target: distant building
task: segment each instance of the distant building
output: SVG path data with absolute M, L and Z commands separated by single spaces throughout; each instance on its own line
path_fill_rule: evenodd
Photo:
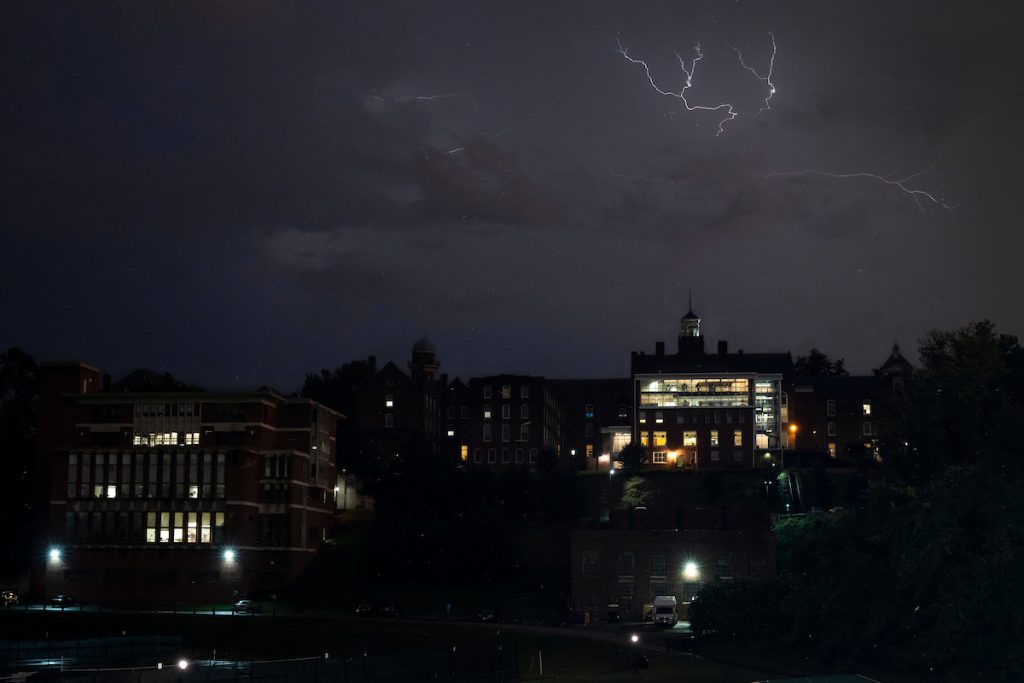
M 664 342 L 657 342 L 654 355 L 633 351 L 631 362 L 635 408 L 631 436 L 645 451 L 647 467 L 674 467 L 692 469 L 756 468 L 768 465 L 788 446 L 788 384 L 793 370 L 790 353 L 729 353 L 727 343 L 720 340 L 716 353 L 706 353 L 699 318 L 691 309 L 682 319 L 676 354 L 665 353 Z
M 831 459 L 866 458 L 880 459 L 879 440 L 891 415 L 894 403 L 902 400 L 905 384 L 910 378 L 913 368 L 900 352 L 899 346 L 894 344 L 892 351 L 883 364 L 870 375 L 858 376 L 830 376 L 796 377 L 793 381 L 792 410 L 798 427 L 794 446 L 796 450 L 827 453 Z
M 467 444 L 467 463 L 473 466 L 494 468 L 516 466 L 535 467 L 543 451 L 550 450 L 556 458 L 563 458 L 563 421 L 562 406 L 543 377 L 516 375 L 497 375 L 469 379 L 467 404 L 469 411 L 469 436 Z
M 607 471 L 611 466 L 611 460 L 630 441 L 633 407 L 633 388 L 630 378 L 615 378 L 611 379 L 573 379 L 549 380 L 548 385 L 561 404 L 564 422 L 563 439 L 569 457 L 574 459 L 577 469 L 585 471 Z
M 643 619 L 644 609 L 657 595 L 675 595 L 684 617 L 688 605 L 708 582 L 774 577 L 776 544 L 767 513 L 750 509 L 722 507 L 649 511 L 642 509 L 613 511 L 609 528 L 582 529 L 571 532 L 571 607 L 578 616 L 588 611 L 593 619 L 635 621 Z
M 99 369 L 83 364 L 40 366 L 40 450 L 50 469 L 49 543 L 55 552 L 48 556 L 45 572 L 46 594 L 66 593 L 94 603 L 228 601 L 233 593 L 276 592 L 292 584 L 311 560 L 333 524 L 336 504 L 335 437 L 339 413 L 308 399 L 282 396 L 270 390 L 247 392 L 205 392 L 154 373 L 139 372 L 103 390 Z

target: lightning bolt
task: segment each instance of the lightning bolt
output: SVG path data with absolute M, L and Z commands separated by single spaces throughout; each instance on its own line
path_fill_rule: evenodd
M 927 202 L 936 207 L 942 208 L 952 215 L 957 205 L 947 203 L 944 199 L 924 190 L 911 188 L 906 184 L 914 179 L 928 172 L 928 170 L 917 172 L 903 178 L 895 179 L 868 172 L 836 173 L 810 169 L 797 171 L 767 173 L 763 178 L 784 177 L 813 176 L 825 177 L 833 179 L 869 179 L 896 188 L 903 194 L 911 197 L 921 211 L 925 211 L 925 205 L 921 202 Z
M 676 52 L 676 56 L 684 76 L 684 84 L 679 92 L 670 91 L 659 86 L 655 81 L 648 64 L 643 60 L 630 56 L 627 49 L 617 36 L 617 51 L 629 62 L 643 66 L 649 82 L 653 89 L 660 94 L 679 99 L 687 110 L 692 112 L 699 111 L 724 112 L 724 117 L 718 123 L 716 137 L 724 134 L 724 125 L 740 115 L 731 103 L 722 103 L 715 105 L 703 105 L 691 104 L 688 100 L 685 92 L 693 86 L 693 80 L 697 65 L 704 57 L 700 43 L 694 46 L 695 55 L 688 67 L 686 61 Z M 767 74 L 763 75 L 745 63 L 740 52 L 737 48 L 730 46 L 736 52 L 742 67 L 768 86 L 769 93 L 765 100 L 765 105 L 758 113 L 771 108 L 769 103 L 775 92 L 775 86 L 771 81 L 774 65 L 776 50 L 774 35 L 769 33 L 772 39 L 772 55 Z
M 771 109 L 770 101 L 776 92 L 775 86 L 771 81 L 777 49 L 774 34 L 769 32 L 772 44 L 772 52 L 767 73 L 762 75 L 752 67 L 746 64 L 740 50 L 732 45 L 729 46 L 736 54 L 740 64 L 746 70 L 752 74 L 759 80 L 765 83 L 768 88 L 768 95 L 764 101 L 764 105 L 759 109 L 758 114 Z

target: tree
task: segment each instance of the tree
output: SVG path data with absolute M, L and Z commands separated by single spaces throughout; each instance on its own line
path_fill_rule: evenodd
M 1020 478 L 1024 470 L 1018 449 L 1024 438 L 1024 352 L 1015 336 L 997 333 L 991 321 L 980 321 L 952 331 L 931 331 L 922 341 L 920 347 L 921 368 L 915 374 L 911 383 L 904 422 L 896 431 L 904 439 L 892 447 L 895 468 L 904 479 L 912 483 L 920 483 L 939 476 L 947 466 L 977 462 L 1014 478 Z
M 622 468 L 625 473 L 639 472 L 644 461 L 644 453 L 642 447 L 630 441 L 622 450 L 619 455 L 619 459 L 622 463 Z
M 645 506 L 656 496 L 657 492 L 651 485 L 649 481 L 639 476 L 632 476 L 624 484 L 621 500 L 624 507 L 631 509 L 640 506 Z
M 28 560 L 31 541 L 34 466 L 36 462 L 37 430 L 37 368 L 33 357 L 19 348 L 11 348 L 0 354 L 0 529 L 4 529 L 5 551 L 0 554 L 4 559 L 0 563 L 0 575 L 20 570 Z
M 848 376 L 849 373 L 845 370 L 844 363 L 845 359 L 839 359 L 835 361 L 830 360 L 828 356 L 817 349 L 812 347 L 808 355 L 798 356 L 794 362 L 794 375 L 807 377 L 822 376 Z

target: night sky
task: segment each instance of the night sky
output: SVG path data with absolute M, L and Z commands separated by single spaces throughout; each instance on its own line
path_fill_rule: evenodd
M 413 341 L 425 334 L 438 346 L 443 370 L 458 376 L 515 372 L 562 377 L 626 376 L 631 349 L 652 350 L 656 339 L 674 340 L 690 288 L 710 344 L 727 337 L 733 349 L 804 352 L 814 344 L 858 372 L 880 365 L 894 340 L 911 351 L 924 332 L 989 317 L 1005 332 L 1024 334 L 1021 288 L 1021 159 L 1024 154 L 1024 8 L 1013 2 L 530 2 L 245 2 L 5 3 L 0 10 L 2 200 L 0 234 L 0 347 L 21 345 L 42 361 L 83 359 L 117 375 L 143 365 L 212 387 L 299 386 L 306 372 L 373 354 L 405 364 Z M 641 67 L 617 53 L 617 38 L 633 58 L 645 59 L 659 88 L 678 91 L 686 84 L 675 53 L 689 62 L 698 41 L 704 52 L 686 95 L 691 106 L 730 102 L 740 115 L 715 136 L 721 114 L 686 110 L 679 98 L 656 93 Z M 927 192 L 955 211 L 873 179 L 771 174 L 803 171 L 879 174 Z M 763 76 L 775 35 L 772 109 L 756 115 L 769 93 L 764 82 L 741 67 L 732 46 Z

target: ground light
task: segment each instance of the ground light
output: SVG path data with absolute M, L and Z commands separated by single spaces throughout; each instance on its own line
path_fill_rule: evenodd
M 178 668 L 181 670 L 185 670 L 189 667 L 189 662 L 185 659 L 180 659 L 177 664 Z

